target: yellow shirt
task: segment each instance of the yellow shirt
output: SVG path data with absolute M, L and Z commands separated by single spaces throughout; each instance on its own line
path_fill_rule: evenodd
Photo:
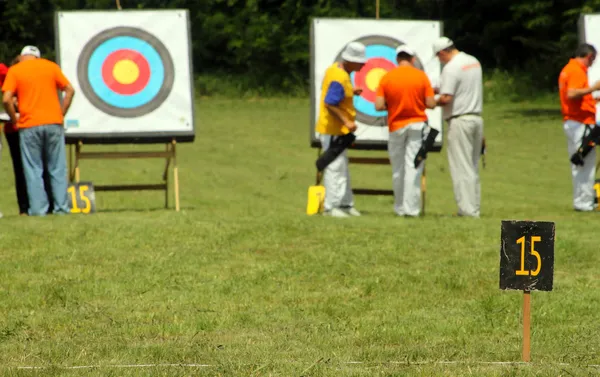
M 322 83 L 319 113 L 316 129 L 319 134 L 333 135 L 337 136 L 347 134 L 349 131 L 337 117 L 329 111 L 326 105 L 326 100 L 330 87 L 332 83 L 343 88 L 343 97 L 337 106 L 350 120 L 355 121 L 356 112 L 353 101 L 354 99 L 354 91 L 350 76 L 343 68 L 340 63 L 335 63 L 327 69 Z

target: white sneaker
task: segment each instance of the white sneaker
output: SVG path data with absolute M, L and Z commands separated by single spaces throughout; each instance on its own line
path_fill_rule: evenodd
M 342 210 L 346 213 L 351 216 L 361 216 L 361 214 L 358 210 L 353 207 L 348 207 L 350 208 L 343 208 Z
M 334 208 L 330 211 L 323 212 L 325 216 L 330 216 L 334 217 L 343 218 L 350 217 L 350 215 L 338 208 Z

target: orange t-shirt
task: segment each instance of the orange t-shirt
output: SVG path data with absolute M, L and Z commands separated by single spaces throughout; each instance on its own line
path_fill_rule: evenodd
M 18 123 L 18 128 L 26 128 L 50 124 L 63 124 L 64 120 L 57 89 L 63 90 L 66 86 L 70 84 L 57 64 L 45 59 L 33 59 L 20 62 L 9 69 L 2 88 L 4 92 L 8 91 L 16 94 L 18 100 L 20 117 Z
M 388 72 L 381 80 L 377 92 L 377 96 L 384 97 L 387 105 L 389 131 L 393 132 L 412 123 L 427 121 L 425 98 L 434 96 L 434 92 L 430 82 L 426 74 L 421 70 L 412 66 L 399 66 Z
M 572 120 L 587 124 L 595 124 L 595 118 L 596 110 L 595 101 L 590 93 L 579 98 L 573 99 L 567 99 L 567 91 L 570 89 L 582 89 L 589 88 L 587 73 L 588 67 L 582 64 L 575 59 L 571 59 L 561 72 L 559 78 L 559 92 L 562 112 L 564 120 Z

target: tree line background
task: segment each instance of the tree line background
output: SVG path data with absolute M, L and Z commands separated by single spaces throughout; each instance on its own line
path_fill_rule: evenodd
M 193 57 L 199 92 L 206 94 L 221 92 L 227 87 L 240 91 L 250 90 L 257 93 L 282 92 L 293 94 L 306 93 L 309 79 L 309 27 L 311 17 L 352 17 L 375 18 L 375 0 L 121 0 L 122 9 L 155 9 L 186 8 L 190 11 L 193 45 Z M 512 85 L 509 90 L 527 94 L 555 90 L 558 73 L 578 43 L 577 22 L 581 13 L 600 12 L 600 0 L 381 0 L 380 18 L 443 20 L 445 34 L 454 40 L 458 48 L 474 55 L 481 60 L 488 78 L 492 85 Z M 3 37 L 0 43 L 0 62 L 10 62 L 24 44 L 34 44 L 40 47 L 44 55 L 52 59 L 54 55 L 54 11 L 62 10 L 116 9 L 115 0 L 0 0 L 0 28 Z

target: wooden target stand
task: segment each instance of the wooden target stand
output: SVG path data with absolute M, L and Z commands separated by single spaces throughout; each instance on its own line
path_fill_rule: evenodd
M 131 191 L 154 190 L 164 190 L 165 194 L 165 208 L 168 208 L 169 200 L 169 167 L 173 164 L 173 182 L 175 198 L 175 211 L 180 212 L 180 202 L 178 172 L 176 153 L 176 140 L 172 139 L 171 143 L 166 143 L 165 151 L 147 151 L 109 152 L 82 152 L 83 144 L 81 140 L 76 143 L 74 153 L 72 144 L 69 148 L 69 177 L 71 182 L 80 182 L 80 160 L 103 159 L 127 159 L 150 158 L 160 158 L 165 159 L 165 166 L 162 178 L 162 182 L 157 184 L 146 184 L 94 185 L 94 191 Z

